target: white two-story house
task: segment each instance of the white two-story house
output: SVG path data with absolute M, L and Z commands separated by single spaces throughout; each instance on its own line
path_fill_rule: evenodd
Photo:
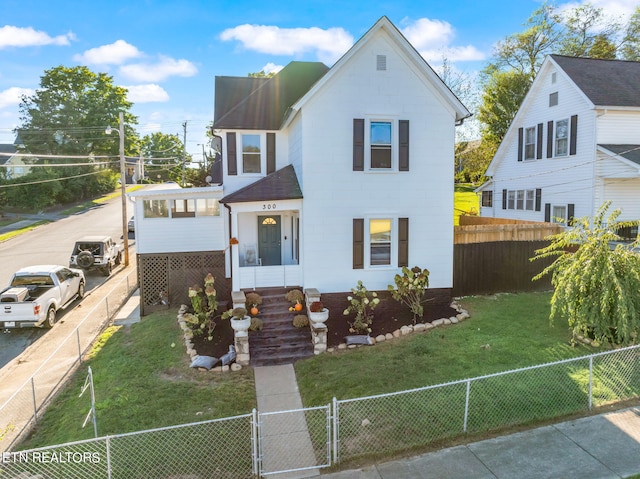
M 640 220 L 640 62 L 579 58 L 551 55 L 545 60 L 486 173 L 490 180 L 480 188 L 482 216 L 568 224 L 572 217 L 593 216 L 604 202 L 610 200 L 613 208 L 622 209 L 620 220 Z
M 209 188 L 136 193 L 138 255 L 172 252 L 210 252 L 224 259 L 224 273 L 233 291 L 274 286 L 316 287 L 322 294 L 347 292 L 361 280 L 369 290 L 385 290 L 402 266 L 427 268 L 430 272 L 430 288 L 450 300 L 453 258 L 453 206 L 454 130 L 470 113 L 386 16 L 381 18 L 351 49 L 330 68 L 319 62 L 292 62 L 272 78 L 216 77 L 214 132 L 222 141 L 222 181 Z M 151 202 L 162 200 L 162 218 L 156 218 Z

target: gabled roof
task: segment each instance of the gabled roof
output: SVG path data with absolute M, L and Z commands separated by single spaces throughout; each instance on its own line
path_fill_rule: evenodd
M 307 92 L 311 86 L 330 69 L 321 62 L 292 62 L 271 78 L 229 77 L 215 77 L 215 116 L 213 128 L 218 129 L 247 129 L 278 130 L 282 124 L 285 114 L 291 105 Z
M 0 165 L 6 163 L 17 151 L 16 144 L 0 144 Z
M 406 54 L 409 60 L 421 70 L 426 78 L 452 107 L 455 111 L 456 121 L 461 122 L 466 118 L 470 117 L 471 113 L 467 109 L 424 59 L 387 17 L 383 16 L 333 65 L 329 72 L 325 75 L 298 101 L 292 106 L 293 111 L 298 110 L 320 89 L 334 76 L 341 70 L 342 65 L 348 62 L 355 55 L 381 30 L 386 31 L 397 47 Z M 287 117 L 292 118 L 294 114 Z
M 553 60 L 570 78 L 595 106 L 640 107 L 640 62 L 569 57 L 554 54 L 550 56 Z
M 220 203 L 235 203 L 259 201 L 269 201 L 278 200 L 299 199 L 303 198 L 302 192 L 293 166 L 289 165 L 271 174 L 220 199 Z
M 640 145 L 635 144 L 599 144 L 598 147 L 605 149 L 614 154 L 636 164 L 636 165 L 640 165 Z

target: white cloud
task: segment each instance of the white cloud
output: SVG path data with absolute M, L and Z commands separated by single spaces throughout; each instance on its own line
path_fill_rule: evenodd
M 451 45 L 455 38 L 455 31 L 451 24 L 447 22 L 439 20 L 433 20 L 426 18 L 422 18 L 415 21 L 405 19 L 401 22 L 406 26 L 401 30 L 403 34 L 407 39 L 427 62 L 441 62 L 445 56 L 448 61 L 454 62 L 467 61 L 480 61 L 486 59 L 486 54 L 482 52 L 472 45 L 462 46 Z
M 117 40 L 116 42 L 87 50 L 82 54 L 74 55 L 73 60 L 91 65 L 103 65 L 114 64 L 119 65 L 130 59 L 142 56 L 142 53 L 134 46 L 123 40 Z
M 562 12 L 571 9 L 584 5 L 588 3 L 597 8 L 602 8 L 605 14 L 613 18 L 620 17 L 625 20 L 633 13 L 638 5 L 638 0 L 583 0 L 578 2 L 569 2 L 558 5 L 558 9 Z
M 169 95 L 163 88 L 156 84 L 146 84 L 144 85 L 123 86 L 128 90 L 127 99 L 132 102 L 137 103 L 164 102 L 169 101 Z
M 50 45 L 69 45 L 71 40 L 75 40 L 75 35 L 71 32 L 66 34 L 53 37 L 44 32 L 35 30 L 31 27 L 18 27 L 7 25 L 0 27 L 0 49 L 11 47 L 24 47 Z
M 27 89 L 16 87 L 12 87 L 0 92 L 0 108 L 4 108 L 9 106 L 18 105 L 20 102 L 23 95 L 27 95 L 28 96 L 32 95 L 36 92 L 31 89 Z
M 298 55 L 308 52 L 315 52 L 318 59 L 331 64 L 339 58 L 352 46 L 354 41 L 352 36 L 342 28 L 332 28 L 324 30 L 316 27 L 306 28 L 281 28 L 274 26 L 244 24 L 224 31 L 220 36 L 221 40 L 226 41 L 236 40 L 240 42 L 244 48 L 262 53 L 277 55 Z
M 182 59 L 178 60 L 164 56 L 160 56 L 160 61 L 154 64 L 143 63 L 120 66 L 120 73 L 131 80 L 145 82 L 156 82 L 164 80 L 171 76 L 175 76 L 188 77 L 193 76 L 197 73 L 197 69 L 195 65 L 189 61 Z
M 282 65 L 277 65 L 271 62 L 269 62 L 260 70 L 265 72 L 265 74 L 269 74 L 273 72 L 277 73 L 285 67 Z

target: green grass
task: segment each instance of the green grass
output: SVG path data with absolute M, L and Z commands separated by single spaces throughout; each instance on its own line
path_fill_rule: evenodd
M 181 332 L 176 320 L 177 311 L 169 311 L 145 316 L 141 322 L 130 326 L 109 328 L 102 334 L 85 362 L 62 393 L 49 408 L 28 440 L 19 446 L 24 449 L 93 438 L 93 429 L 89 423 L 83 430 L 82 423 L 91 405 L 88 392 L 78 398 L 90 365 L 93 373 L 96 402 L 98 434 L 102 436 L 227 417 L 250 413 L 256 404 L 255 389 L 252 370 L 247 368 L 237 372 L 219 373 L 198 371 L 190 368 Z
M 118 189 L 113 192 L 109 194 L 75 205 L 60 212 L 60 214 L 65 215 L 71 215 L 98 206 L 107 201 L 121 196 L 121 191 L 122 190 Z M 126 188 L 127 193 L 135 191 L 143 187 L 143 185 L 134 185 Z
M 19 235 L 34 229 L 41 225 L 51 223 L 47 220 L 42 220 L 23 228 L 5 233 L 0 235 L 0 242 L 5 241 L 11 238 Z
M 455 184 L 454 193 L 454 225 L 459 225 L 459 217 L 463 214 L 479 214 L 479 199 L 478 194 L 474 192 L 474 187 L 470 185 Z

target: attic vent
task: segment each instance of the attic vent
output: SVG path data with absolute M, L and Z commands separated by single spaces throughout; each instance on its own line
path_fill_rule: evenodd
M 549 95 L 549 105 L 550 107 L 558 105 L 558 92 L 554 92 Z
M 377 70 L 380 71 L 384 71 L 387 69 L 386 66 L 386 55 L 377 55 Z
M 555 72 L 554 71 L 551 75 L 551 83 L 554 84 L 556 83 L 557 77 L 557 73 Z

